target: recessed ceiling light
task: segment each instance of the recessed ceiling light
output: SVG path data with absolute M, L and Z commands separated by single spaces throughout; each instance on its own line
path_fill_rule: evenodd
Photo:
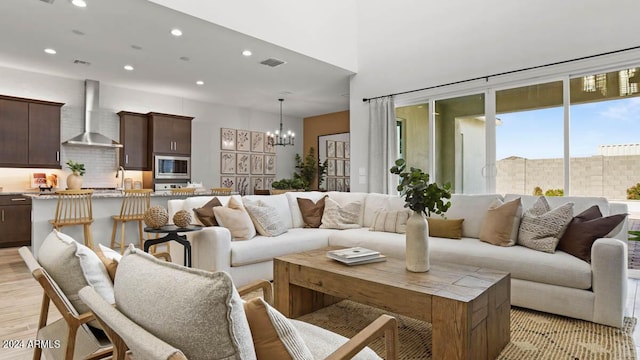
M 134 45 L 136 44 L 132 45 L 131 44 L 131 48 L 137 50 L 142 50 L 142 47 L 138 45 Z
M 197 83 L 195 84 L 200 85 L 204 85 L 204 81 L 199 80 L 195 82 Z
M 55 54 L 57 53 L 55 49 L 50 48 L 46 48 L 45 50 L 44 48 L 44 52 L 48 54 Z
M 171 34 L 177 37 L 182 36 L 183 33 L 182 32 L 180 29 L 175 28 L 171 30 Z
M 131 65 L 126 65 L 125 64 L 124 69 L 128 71 L 133 71 L 134 69 L 135 68 Z
M 242 53 L 242 55 L 248 57 L 252 55 L 252 52 L 249 50 L 244 50 Z
M 83 8 L 87 6 L 87 3 L 83 0 L 71 0 L 71 3 L 76 6 L 79 7 L 83 7 Z

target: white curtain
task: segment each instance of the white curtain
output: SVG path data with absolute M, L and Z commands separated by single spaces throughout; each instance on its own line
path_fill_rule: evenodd
M 368 165 L 368 192 L 388 194 L 397 194 L 397 190 L 398 176 L 390 173 L 389 170 L 395 163 L 395 161 L 398 157 L 397 131 L 394 102 L 392 96 L 369 100 L 369 142 Z

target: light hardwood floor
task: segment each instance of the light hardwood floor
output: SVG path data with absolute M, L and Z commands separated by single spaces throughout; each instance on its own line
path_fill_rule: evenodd
M 17 248 L 0 249 L 0 345 L 6 345 L 5 340 L 22 340 L 26 346 L 22 348 L 13 348 L 9 349 L 4 346 L 0 346 L 0 360 L 26 360 L 32 358 L 33 350 L 26 347 L 29 340 L 35 337 L 40 306 L 42 298 L 42 289 L 32 277 L 18 253 Z M 627 316 L 640 317 L 640 270 L 630 270 L 627 305 Z M 640 354 L 640 324 L 634 328 L 634 338 L 637 353 Z M 60 315 L 52 304 L 48 319 L 58 319 Z

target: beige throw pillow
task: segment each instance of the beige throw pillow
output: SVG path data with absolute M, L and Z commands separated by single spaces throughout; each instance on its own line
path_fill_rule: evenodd
M 402 210 L 396 210 L 392 211 L 386 210 L 380 210 L 376 212 L 372 225 L 370 228 L 371 231 L 376 231 L 398 233 L 402 234 L 406 233 L 406 224 L 408 219 L 411 214 L 411 210 L 404 209 Z
M 479 237 L 481 241 L 485 241 L 494 245 L 503 246 L 513 246 L 516 242 L 518 228 L 522 211 L 521 200 L 522 199 L 518 198 L 510 202 L 504 203 L 500 200 L 496 199 L 488 209 L 483 222 Z
M 339 229 L 348 229 L 359 228 L 361 227 L 358 222 L 360 214 L 361 205 L 360 201 L 349 203 L 341 207 L 337 202 L 328 197 L 325 201 L 325 207 L 320 228 Z
M 122 256 L 119 252 L 117 252 L 112 249 L 102 245 L 103 244 L 98 244 L 98 248 L 95 252 L 104 265 L 108 273 L 111 280 L 114 281 L 118 263 Z
M 267 303 L 262 298 L 256 297 L 244 303 L 244 308 L 251 332 L 256 354 L 257 360 L 284 359 L 313 359 L 313 355 L 304 342 L 297 330 L 287 318 Z
M 262 200 L 254 201 L 243 200 L 243 204 L 255 226 L 257 232 L 261 235 L 271 237 L 280 235 L 288 231 L 286 226 L 280 217 L 276 208 L 266 205 Z
M 116 307 L 127 317 L 154 335 L 182 351 L 188 359 L 255 359 L 255 352 L 248 323 L 243 308 L 242 301 L 229 275 L 224 272 L 211 272 L 187 267 L 159 260 L 152 256 L 137 249 L 131 249 L 121 259 L 117 271 L 125 275 L 117 275 L 118 280 L 115 284 Z
M 536 201 L 532 207 L 524 213 L 521 223 L 518 236 L 518 244 L 536 250 L 550 253 L 554 253 L 562 235 L 573 217 L 573 203 L 569 202 L 554 209 L 552 209 L 544 196 L 540 196 Z
M 229 229 L 233 240 L 248 240 L 256 236 L 256 230 L 250 217 L 246 210 L 243 207 L 234 197 L 230 197 L 227 207 L 218 206 L 213 208 L 215 217 L 219 225 Z

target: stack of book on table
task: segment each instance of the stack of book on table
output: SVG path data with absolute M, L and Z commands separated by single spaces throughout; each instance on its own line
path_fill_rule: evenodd
M 347 265 L 357 265 L 385 261 L 386 257 L 377 251 L 360 247 L 351 247 L 353 248 L 348 248 L 336 250 L 331 250 L 327 252 L 327 257 L 338 261 Z

